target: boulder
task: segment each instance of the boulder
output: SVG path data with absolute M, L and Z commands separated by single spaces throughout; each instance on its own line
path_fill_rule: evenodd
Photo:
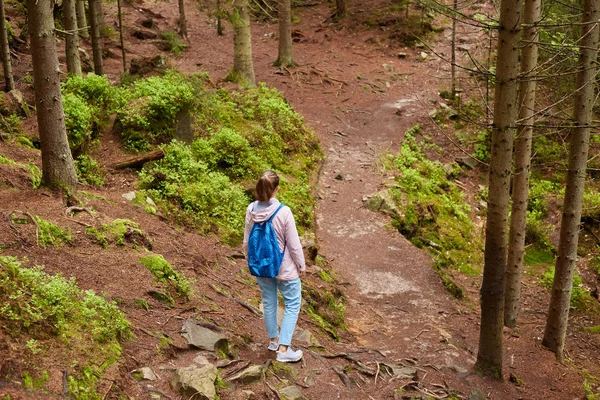
M 171 384 L 173 390 L 183 394 L 187 398 L 192 395 L 194 399 L 210 400 L 214 400 L 218 397 L 214 383 L 218 374 L 217 368 L 213 364 L 210 364 L 200 367 L 193 366 L 176 369 Z
M 486 400 L 487 397 L 485 395 L 482 391 L 476 388 L 474 388 L 470 390 L 469 400 Z
M 227 381 L 241 384 L 246 385 L 244 384 L 249 384 L 261 379 L 263 375 L 263 365 L 252 365 L 227 379 Z
M 152 369 L 153 368 L 147 367 L 142 367 L 144 368 L 137 369 L 133 371 L 132 372 L 133 377 L 138 380 L 145 380 L 154 381 L 159 379 L 159 378 Z
M 152 57 L 144 57 L 134 58 L 131 60 L 130 75 L 138 75 L 142 76 L 157 72 L 162 72 L 166 67 L 166 58 L 160 55 Z
M 282 397 L 283 398 L 287 400 L 308 400 L 297 386 L 289 386 L 279 390 L 279 393 Z
M 0 105 L 0 111 L 2 115 L 9 115 L 16 114 L 23 117 L 30 117 L 30 113 L 29 106 L 20 90 L 16 89 L 6 93 L 0 92 L 2 96 L 2 102 Z
M 159 36 L 158 35 L 157 33 L 149 29 L 137 28 L 132 32 L 132 36 L 141 40 L 151 39 L 155 39 Z
M 366 207 L 370 210 L 376 212 L 381 212 L 385 214 L 393 217 L 401 214 L 392 197 L 391 191 L 388 189 L 379 192 L 371 196 L 364 199 Z
M 189 320 L 183 324 L 181 331 L 182 336 L 187 340 L 188 344 L 203 350 L 212 351 L 221 350 L 227 352 L 229 345 L 228 339 L 223 335 L 212 331 L 212 330 L 200 326 Z
M 308 346 L 322 346 L 319 342 L 309 330 L 305 329 L 303 330 L 297 331 L 297 332 L 294 336 L 294 340 L 297 342 L 304 344 Z

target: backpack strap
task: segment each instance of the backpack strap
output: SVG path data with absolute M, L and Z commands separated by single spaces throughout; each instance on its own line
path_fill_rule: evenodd
M 271 222 L 275 216 L 279 211 L 280 209 L 284 207 L 284 204 L 280 204 L 278 208 L 276 210 L 270 217 L 267 221 L 267 222 Z

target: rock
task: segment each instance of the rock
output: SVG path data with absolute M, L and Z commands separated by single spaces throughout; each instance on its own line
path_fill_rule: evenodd
M 192 128 L 192 119 L 189 106 L 186 106 L 176 114 L 175 131 L 174 138 L 187 144 L 190 145 L 194 139 L 194 136 Z
M 181 331 L 182 336 L 187 340 L 189 345 L 205 350 L 212 351 L 222 350 L 226 352 L 229 346 L 229 341 L 225 336 L 200 326 L 189 320 L 183 324 Z
M 406 379 L 417 380 L 417 369 L 413 367 L 402 367 L 395 365 L 390 365 L 386 364 L 387 366 L 391 368 L 392 372 L 393 375 L 401 379 Z
M 370 210 L 376 212 L 381 212 L 385 214 L 393 217 L 401 214 L 398 209 L 393 199 L 392 199 L 390 190 L 385 190 L 377 193 L 371 196 L 366 202 L 366 207 Z
M 256 394 L 252 391 L 248 390 L 243 390 L 241 391 L 242 395 L 242 399 L 245 400 L 258 400 L 258 398 Z
M 479 163 L 474 159 L 473 158 L 468 156 L 463 156 L 465 157 L 460 157 L 454 160 L 458 163 L 458 164 L 466 167 L 470 169 L 473 169 L 477 167 Z
M 154 39 L 158 37 L 157 33 L 151 30 L 147 29 L 138 28 L 133 31 L 131 35 L 141 40 L 152 39 Z
M 305 329 L 304 330 L 298 331 L 297 332 L 294 336 L 294 340 L 297 342 L 305 344 L 309 346 L 322 346 L 319 342 L 309 330 Z
M 166 58 L 160 55 L 152 57 L 145 57 L 133 58 L 131 61 L 130 74 L 143 76 L 153 72 L 161 71 L 166 68 Z
M 216 399 L 216 389 L 214 383 L 218 374 L 217 368 L 213 364 L 210 364 L 200 367 L 193 366 L 176 369 L 171 385 L 174 390 L 181 393 L 186 396 L 193 396 L 194 399 L 211 400 Z
M 147 367 L 142 367 L 144 368 L 137 369 L 133 371 L 132 372 L 133 377 L 138 380 L 145 380 L 154 381 L 159 379 L 159 378 L 152 369 L 153 368 Z
M 386 71 L 391 73 L 395 71 L 394 67 L 392 65 L 386 64 L 382 64 L 382 66 Z
M 199 355 L 193 359 L 193 362 L 198 365 L 201 366 L 202 366 L 210 364 L 210 361 L 203 355 Z
M 401 52 L 399 52 L 397 56 L 399 57 L 397 58 L 404 59 L 408 57 L 407 53 Z
M 314 233 L 306 233 L 300 237 L 300 241 L 305 255 L 308 260 L 314 262 L 318 254 L 319 248 Z
M 0 111 L 2 115 L 9 115 L 16 114 L 23 117 L 30 117 L 30 112 L 28 103 L 25 100 L 21 90 L 15 89 L 7 93 L 1 93 L 1 98 Z
M 147 197 L 146 198 L 146 203 L 152 206 L 156 206 L 156 203 L 151 199 L 153 198 Z
M 136 193 L 135 191 L 131 191 L 123 194 L 122 197 L 128 200 L 129 201 L 133 201 L 136 197 Z
M 334 179 L 339 180 L 344 180 L 344 175 L 339 172 L 334 175 Z
M 459 374 L 465 374 L 469 372 L 467 369 L 455 364 L 453 364 L 448 366 L 451 370 Z
M 83 72 L 87 73 L 88 72 L 92 72 L 94 69 L 93 61 L 85 49 L 81 48 L 79 48 L 79 54 L 82 71 Z
M 480 390 L 476 388 L 472 388 L 470 391 L 470 393 L 469 400 L 486 400 L 486 397 L 484 393 Z
M 279 393 L 284 399 L 289 400 L 308 400 L 297 386 L 290 386 L 283 388 L 278 391 Z
M 420 59 L 423 60 L 423 61 L 428 59 L 429 57 L 429 55 L 425 52 L 421 52 L 420 55 Z
M 251 366 L 228 378 L 227 377 L 227 381 L 232 382 L 238 383 L 243 385 L 252 383 L 262 378 L 263 374 L 263 365 L 251 365 Z

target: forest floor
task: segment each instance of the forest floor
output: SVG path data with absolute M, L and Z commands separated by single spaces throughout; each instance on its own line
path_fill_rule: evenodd
M 463 155 L 431 120 L 430 111 L 444 101 L 437 92 L 449 89 L 450 66 L 427 49 L 407 48 L 387 38 L 386 27 L 368 28 L 362 23 L 382 2 L 369 0 L 350 5 L 350 17 L 338 24 L 330 21 L 331 7 L 326 3 L 294 10 L 297 20 L 293 27 L 299 40 L 293 47 L 298 67 L 282 70 L 271 66 L 277 55 L 276 24 L 258 21 L 252 26 L 254 63 L 257 80 L 279 89 L 319 137 L 326 157 L 319 176 L 316 232 L 320 255 L 331 265 L 347 299 L 347 328 L 337 344 L 302 314 L 298 329 L 309 329 L 330 354 L 348 354 L 377 370 L 377 375 L 364 377 L 348 366 L 352 364 L 345 357 L 323 358 L 306 350 L 303 362 L 293 366 L 295 381 L 309 399 L 399 399 L 397 390 L 412 379 L 393 379 L 378 368 L 383 363 L 416 367 L 420 386 L 409 393 L 434 395 L 437 388 L 453 389 L 460 398 L 469 398 L 474 388 L 490 399 L 535 399 L 556 400 L 585 398 L 583 380 L 600 376 L 600 336 L 581 332 L 581 327 L 600 323 L 582 315 L 572 313 L 566 348 L 568 363 L 557 363 L 553 354 L 541 345 L 549 294 L 533 277 L 524 277 L 519 327 L 515 331 L 505 330 L 504 381 L 483 378 L 472 372 L 477 352 L 480 313 L 478 299 L 479 278 L 457 277 L 467 292 L 467 300 L 455 300 L 444 288 L 426 251 L 416 248 L 390 226 L 389 218 L 365 209 L 362 198 L 382 189 L 387 176 L 379 161 L 383 152 L 397 152 L 405 131 L 417 123 L 444 151 L 445 162 Z M 109 170 L 104 188 L 81 187 L 92 195 L 87 204 L 103 218 L 126 218 L 136 221 L 153 240 L 153 250 L 196 280 L 196 290 L 209 300 L 170 308 L 153 303 L 149 312 L 134 306 L 135 299 L 145 298 L 154 285 L 151 274 L 139 265 L 140 254 L 129 247 L 102 249 L 85 238 L 81 223 L 94 224 L 89 215 L 65 216 L 63 200 L 44 190 L 29 190 L 26 176 L 14 176 L 0 170 L 1 178 L 21 189 L 0 191 L 2 214 L 15 210 L 27 211 L 69 227 L 76 233 L 73 246 L 40 250 L 32 239 L 23 240 L 1 220 L 0 242 L 12 244 L 3 254 L 27 257 L 30 263 L 45 265 L 48 271 L 75 277 L 81 287 L 106 293 L 109 298 L 117 299 L 134 327 L 135 340 L 125 344 L 123 362 L 101 386 L 107 398 L 147 398 L 159 392 L 178 399 L 167 383 L 169 368 L 188 365 L 198 352 L 186 350 L 179 333 L 183 320 L 200 316 L 221 327 L 240 347 L 240 359 L 263 365 L 273 355 L 264 348 L 266 339 L 261 318 L 213 289 L 218 282 L 243 299 L 259 298 L 258 289 L 239 278 L 245 262 L 237 257 L 240 250 L 175 226 L 132 205 L 121 195 L 136 189 L 136 173 Z M 228 27 L 220 37 L 204 6 L 187 1 L 189 47 L 178 56 L 169 56 L 169 65 L 186 72 L 207 71 L 217 86 L 221 84 L 233 61 L 232 31 Z M 125 8 L 125 27 L 138 27 L 142 19 L 151 15 L 161 31 L 175 30 L 178 16 L 176 4 L 150 0 Z M 107 132 L 95 153 L 105 166 L 129 156 L 119 149 L 119 138 Z M 129 59 L 160 53 L 152 41 L 135 39 L 128 34 L 126 46 Z M 458 39 L 464 49 L 484 51 L 487 35 L 462 27 Z M 161 378 L 151 390 L 131 377 L 130 371 L 145 366 L 152 366 Z M 266 399 L 273 395 L 262 383 L 222 391 L 221 399 L 243 399 L 242 389 L 249 389 Z M 14 159 L 40 161 L 37 153 L 0 142 L 0 152 Z M 115 42 L 106 43 L 115 56 L 106 60 L 105 68 L 110 80 L 118 80 L 122 68 Z M 449 54 L 449 30 L 429 37 L 428 44 L 439 54 Z M 485 172 L 473 171 L 461 178 L 461 185 L 473 193 L 485 179 Z M 169 349 L 162 350 L 153 332 L 163 332 L 175 342 Z M 0 388 L 15 398 L 34 397 L 17 389 L 14 382 Z M 49 385 L 54 393 L 61 393 L 61 371 L 53 371 Z M 8 371 L 17 360 L 2 360 L 0 370 Z M 31 67 L 22 59 L 14 68 L 22 73 Z M 307 279 L 317 281 L 314 267 L 309 266 Z M 343 369 L 350 379 L 344 383 L 335 367 Z M 114 9 L 107 10 L 107 23 L 113 23 Z M 482 234 L 484 222 L 474 215 Z M 35 130 L 35 120 L 27 128 Z M 22 91 L 29 93 L 21 81 Z

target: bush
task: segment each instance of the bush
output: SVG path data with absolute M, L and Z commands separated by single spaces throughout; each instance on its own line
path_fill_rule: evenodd
M 187 48 L 187 44 L 185 44 L 177 33 L 171 31 L 167 31 L 160 34 L 161 38 L 163 41 L 161 46 L 163 50 L 172 52 L 173 54 L 178 55 Z
M 185 278 L 185 276 L 181 273 L 176 272 L 170 264 L 166 261 L 162 255 L 150 255 L 140 259 L 140 261 L 155 277 L 157 282 L 165 284 L 174 289 L 176 293 L 188 300 L 192 294 L 192 282 Z
M 104 185 L 104 172 L 98 162 L 86 154 L 82 154 L 75 159 L 75 165 L 78 177 L 79 182 L 83 184 L 87 184 L 91 185 L 100 186 Z
M 75 157 L 82 154 L 86 154 L 91 143 L 92 139 L 93 108 L 79 95 L 72 93 L 67 93 L 62 96 L 65 118 L 65 125 L 70 148 Z
M 120 341 L 131 338 L 130 324 L 123 313 L 114 302 L 108 301 L 91 291 L 83 291 L 78 288 L 74 278 L 66 279 L 59 275 L 52 276 L 43 271 L 43 267 L 24 268 L 15 257 L 0 256 L 0 323 L 6 335 L 5 340 L 12 342 L 7 346 L 9 359 L 18 360 L 25 364 L 28 358 L 23 356 L 28 352 L 35 353 L 35 364 L 21 366 L 27 369 L 35 370 L 45 363 L 51 363 L 69 372 L 69 392 L 79 398 L 94 399 L 103 396 L 96 392 L 96 381 L 101 378 L 104 371 L 120 357 L 121 351 Z M 42 341 L 49 347 L 60 349 L 60 360 L 53 357 L 48 360 L 45 354 L 45 346 L 38 346 Z
M 175 131 L 176 118 L 179 112 L 190 107 L 195 96 L 194 88 L 182 75 L 169 70 L 163 77 L 152 77 L 134 82 L 133 86 L 125 91 L 126 104 L 117 111 L 117 117 L 121 127 L 122 136 L 132 149 L 148 149 L 148 144 L 167 143 L 172 139 Z

